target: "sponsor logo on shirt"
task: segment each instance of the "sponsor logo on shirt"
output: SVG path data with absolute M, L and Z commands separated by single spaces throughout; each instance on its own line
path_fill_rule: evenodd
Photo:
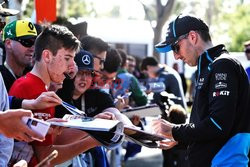
M 215 89 L 220 89 L 227 88 L 227 83 L 221 82 L 219 82 L 215 84 Z
M 215 91 L 217 92 L 213 92 L 213 97 L 224 96 L 229 96 L 230 92 L 231 91 Z
M 215 79 L 218 81 L 223 81 L 227 80 L 227 74 L 225 73 L 215 73 Z
M 51 114 L 47 113 L 42 113 L 36 112 L 38 113 L 34 113 L 34 117 L 39 118 L 37 119 L 42 119 L 46 120 L 50 118 L 51 118 Z
M 203 78 L 199 78 L 197 85 L 197 88 L 200 89 L 201 89 L 202 85 L 204 84 L 204 80 L 206 79 Z

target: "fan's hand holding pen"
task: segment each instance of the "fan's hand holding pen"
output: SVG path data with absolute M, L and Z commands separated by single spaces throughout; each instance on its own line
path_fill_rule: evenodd
M 94 117 L 97 118 L 112 120 L 116 120 L 116 118 L 114 114 L 110 112 L 102 112 L 104 113 L 100 113 Z

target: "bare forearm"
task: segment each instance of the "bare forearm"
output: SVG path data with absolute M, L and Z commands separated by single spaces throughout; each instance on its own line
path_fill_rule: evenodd
M 35 109 L 34 104 L 35 99 L 34 101 L 34 99 L 28 100 L 29 99 L 24 99 L 22 102 L 22 106 L 21 107 L 25 109 L 30 109 L 31 110 Z
M 56 145 L 60 145 L 69 144 L 76 141 L 80 140 L 88 136 L 89 135 L 85 132 L 77 129 L 67 128 L 65 129 L 64 129 L 60 135 L 56 136 L 56 138 L 54 144 Z
M 87 138 L 82 139 L 70 144 L 62 145 L 41 146 L 36 146 L 35 148 L 35 152 L 37 156 L 39 161 L 40 161 L 50 154 L 53 150 L 57 150 L 58 152 L 58 157 L 53 160 L 52 160 L 50 165 L 53 166 L 60 164 L 66 161 L 71 159 L 77 155 L 90 149 L 97 146 L 98 145 L 96 141 L 90 137 L 85 137 Z

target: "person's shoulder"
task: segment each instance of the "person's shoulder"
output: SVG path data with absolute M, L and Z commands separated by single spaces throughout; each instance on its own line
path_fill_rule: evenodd
M 0 71 L 4 71 L 8 69 L 3 65 L 0 65 Z
M 177 77 L 175 73 L 164 70 L 162 73 L 160 73 L 159 77 L 162 78 L 167 78 L 165 79 L 173 78 L 177 78 Z
M 108 93 L 101 89 L 89 89 L 84 93 L 87 95 L 92 95 L 98 97 L 100 95 L 108 95 Z
M 16 89 L 30 89 L 35 88 L 33 89 L 40 87 L 40 86 L 44 86 L 44 83 L 37 77 L 29 73 L 27 73 L 27 74 L 21 77 L 16 80 L 15 81 L 12 86 L 13 87 Z
M 240 67 L 242 66 L 240 62 L 235 58 L 226 53 L 223 54 L 216 58 L 213 62 L 213 66 L 217 67 L 218 66 L 222 66 L 224 67 L 229 66 Z
M 3 65 L 0 65 L 0 71 L 3 75 L 7 75 L 11 74 L 9 70 Z
M 125 72 L 117 74 L 117 77 L 120 78 L 125 78 L 129 79 L 135 76 L 133 75 L 128 72 Z
M 112 96 L 108 93 L 101 89 L 89 89 L 91 90 L 87 90 L 84 95 L 85 95 L 85 98 L 90 100 L 91 101 L 92 101 L 99 104 L 108 103 L 106 102 L 111 101 L 113 100 Z
M 11 79 L 15 80 L 13 79 L 15 79 L 13 75 L 11 73 L 4 65 L 0 65 L 0 71 L 4 80 Z

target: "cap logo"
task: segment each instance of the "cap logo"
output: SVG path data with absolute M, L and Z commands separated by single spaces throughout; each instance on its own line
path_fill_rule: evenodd
M 90 56 L 89 55 L 85 55 L 82 57 L 82 61 L 84 65 L 89 65 L 91 63 Z
M 28 26 L 32 31 L 34 29 L 34 25 L 30 22 L 29 22 Z
M 10 30 L 6 32 L 8 34 L 6 35 L 12 36 L 12 33 L 10 29 L 8 29 Z

